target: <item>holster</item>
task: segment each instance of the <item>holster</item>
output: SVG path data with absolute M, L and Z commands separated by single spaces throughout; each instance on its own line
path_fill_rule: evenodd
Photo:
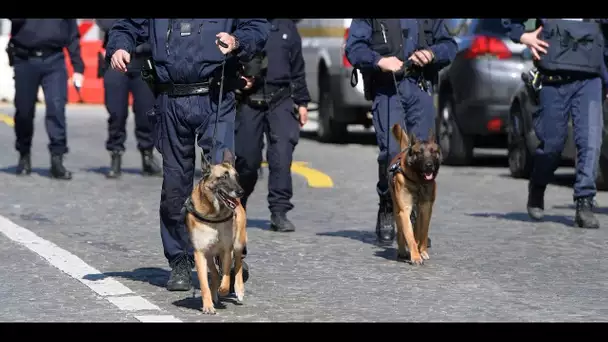
M 155 96 L 158 96 L 159 91 L 158 91 L 156 86 L 158 82 L 157 83 L 158 78 L 154 64 L 151 58 L 145 60 L 140 72 L 142 79 L 151 89 Z
M 108 67 L 107 63 L 106 62 L 104 54 L 100 51 L 98 53 L 98 68 L 97 77 L 99 78 L 103 78 Z
M 259 89 L 248 94 L 243 94 L 243 99 L 246 104 L 253 108 L 262 110 L 266 110 L 285 99 L 289 94 L 290 86 L 285 86 L 279 88 L 271 89 L 265 88 Z
M 12 67 L 14 65 L 15 57 L 14 45 L 12 43 L 8 43 L 7 46 L 6 50 L 8 57 L 9 66 L 11 66 Z

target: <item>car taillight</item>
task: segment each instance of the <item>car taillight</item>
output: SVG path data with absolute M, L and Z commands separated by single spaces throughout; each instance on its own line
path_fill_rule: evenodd
M 347 57 L 346 58 L 345 47 L 346 41 L 348 37 L 349 33 L 349 28 L 347 28 L 345 29 L 344 38 L 344 42 L 342 48 L 342 62 L 344 67 L 352 67 L 352 66 Z
M 482 36 L 478 36 L 474 38 L 474 39 L 465 56 L 465 57 L 470 59 L 475 58 L 488 54 L 496 56 L 499 59 L 505 59 L 509 58 L 513 55 L 504 42 L 499 39 L 495 37 Z

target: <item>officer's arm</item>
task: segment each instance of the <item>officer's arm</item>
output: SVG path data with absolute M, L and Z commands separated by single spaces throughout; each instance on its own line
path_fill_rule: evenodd
M 306 82 L 305 73 L 305 63 L 302 52 L 302 40 L 294 22 L 291 26 L 290 24 L 292 43 L 290 59 L 292 88 L 293 90 L 293 98 L 296 105 L 306 107 L 310 101 L 310 97 Z
M 348 35 L 345 46 L 345 54 L 350 63 L 357 68 L 362 69 L 379 69 L 378 62 L 382 57 L 378 52 L 371 50 L 372 28 L 370 19 L 352 19 Z
M 250 61 L 256 53 L 261 52 L 265 45 L 269 35 L 270 25 L 267 19 L 234 19 L 236 22 L 236 29 L 232 34 L 238 41 L 239 46 L 236 50 L 238 58 L 242 61 Z
M 457 43 L 448 30 L 444 19 L 435 19 L 433 25 L 433 44 L 429 48 L 434 55 L 433 64 L 446 65 L 452 62 L 456 55 L 458 50 Z
M 77 19 L 66 19 L 68 22 L 68 35 L 69 35 L 67 48 L 70 59 L 74 72 L 82 74 L 84 71 L 85 66 L 81 56 L 80 41 L 80 34 L 78 28 Z
M 102 30 L 106 32 L 110 31 L 110 30 L 115 22 L 118 20 L 116 19 L 95 19 L 97 24 Z
M 530 18 L 505 18 L 501 20 L 503 26 L 507 31 L 507 35 L 512 41 L 516 43 L 520 43 L 520 38 L 525 32 L 525 22 Z
M 138 44 L 148 41 L 149 35 L 149 19 L 118 19 L 115 23 L 109 33 L 108 43 L 106 49 L 106 61 L 109 65 L 112 56 L 117 50 L 122 49 L 132 54 Z

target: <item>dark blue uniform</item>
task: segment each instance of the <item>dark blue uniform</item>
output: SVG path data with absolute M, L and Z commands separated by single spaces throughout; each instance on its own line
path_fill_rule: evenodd
M 390 132 L 390 127 L 397 122 L 405 128 L 408 133 L 412 133 L 421 139 L 429 138 L 429 131 L 435 128 L 435 110 L 431 94 L 418 86 L 418 77 L 405 77 L 398 80 L 398 94 L 392 79 L 375 87 L 373 94 L 372 114 L 379 150 L 378 160 L 379 170 L 377 189 L 380 199 L 377 230 L 380 240 L 392 240 L 394 236 L 394 225 L 392 215 L 387 172 L 388 164 L 400 151 L 398 142 L 394 140 Z M 372 26 L 371 19 L 353 19 L 351 25 L 345 48 L 346 55 L 351 64 L 362 71 L 379 72 L 378 61 L 383 57 L 380 53 L 372 49 Z M 428 48 L 434 53 L 434 60 L 430 63 L 436 66 L 445 66 L 453 60 L 457 51 L 457 45 L 447 30 L 443 19 L 435 19 L 431 29 L 432 42 Z M 419 39 L 418 24 L 416 19 L 400 19 L 400 25 L 403 31 L 408 33 L 403 42 L 403 54 L 406 59 L 423 46 Z M 386 230 L 390 234 L 380 233 L 380 226 L 392 227 Z
M 111 154 L 112 161 L 110 171 L 106 174 L 111 179 L 119 176 L 121 172 L 121 156 L 125 150 L 124 144 L 127 138 L 126 127 L 129 109 L 129 93 L 133 95 L 133 107 L 135 126 L 134 131 L 138 149 L 142 155 L 142 170 L 144 175 L 160 175 L 161 171 L 153 156 L 154 143 L 151 123 L 146 114 L 153 109 L 155 101 L 154 95 L 150 88 L 141 77 L 141 67 L 143 63 L 143 58 L 134 58 L 129 66 L 129 70 L 124 74 L 111 68 L 107 68 L 103 75 L 104 85 L 104 103 L 109 114 L 108 123 L 108 138 L 106 142 L 106 148 Z M 108 33 L 117 19 L 96 19 L 98 26 L 106 32 L 102 48 L 107 48 Z
M 561 159 L 561 154 L 567 139 L 569 115 L 572 115 L 574 139 L 577 151 L 576 178 L 573 197 L 577 207 L 576 222 L 581 227 L 598 228 L 599 223 L 592 213 L 592 205 L 596 190 L 596 164 L 598 160 L 602 141 L 603 122 L 602 103 L 602 74 L 605 70 L 604 59 L 604 40 L 600 25 L 596 22 L 586 22 L 570 20 L 549 20 L 537 19 L 537 25 L 544 26 L 538 38 L 550 44 L 546 55 L 540 54 L 541 60 L 535 62 L 541 76 L 542 86 L 539 92 L 539 111 L 533 115 L 534 130 L 540 142 L 536 152 L 534 166 L 529 185 L 528 211 L 533 219 L 541 219 L 544 208 L 544 193 L 547 185 L 552 179 Z M 513 41 L 519 43 L 524 30 L 524 22 L 529 19 L 503 19 L 503 24 L 509 31 L 509 35 Z M 556 35 L 556 30 L 562 34 Z
M 272 19 L 269 37 L 264 50 L 268 60 L 266 75 L 255 79 L 255 83 L 251 90 L 245 91 L 237 115 L 236 138 L 236 166 L 245 195 L 242 199 L 243 206 L 252 192 L 258 179 L 258 171 L 262 162 L 263 138 L 265 132 L 267 139 L 267 160 L 269 167 L 268 186 L 269 190 L 268 199 L 272 225 L 276 230 L 292 230 L 292 226 L 284 215 L 294 207 L 290 201 L 292 194 L 292 184 L 291 167 L 293 152 L 299 140 L 300 124 L 294 110 L 294 102 L 297 107 L 306 107 L 310 99 L 305 79 L 305 66 L 302 54 L 302 42 L 294 22 L 290 19 Z M 260 94 L 276 94 L 269 106 L 257 106 L 249 101 L 251 93 Z
M 16 142 L 15 147 L 21 156 L 17 172 L 28 174 L 31 170 L 31 163 L 29 159 L 34 129 L 35 106 L 39 87 L 42 86 L 45 98 L 46 113 L 45 124 L 50 141 L 48 148 L 52 156 L 51 161 L 51 175 L 56 178 L 70 179 L 72 174 L 63 167 L 62 156 L 68 152 L 66 126 L 65 108 L 67 101 L 67 85 L 68 79 L 63 49 L 67 47 L 74 72 L 83 74 L 84 70 L 84 64 L 81 57 L 79 43 L 80 39 L 76 19 L 12 19 L 11 38 L 8 46 L 12 51 L 11 55 L 14 60 L 15 90 L 15 124 Z
M 160 224 L 164 253 L 173 270 L 168 285 L 169 289 L 188 290 L 191 285 L 190 273 L 193 258 L 182 210 L 185 201 L 192 191 L 195 165 L 195 142 L 201 147 L 206 155 L 212 153 L 211 162 L 220 163 L 225 149 L 234 154 L 235 91 L 225 89 L 222 103 L 218 106 L 219 90 L 214 81 L 207 94 L 180 96 L 171 96 L 163 92 L 158 94 L 152 119 L 155 124 L 155 145 L 163 158 L 163 180 L 160 204 Z M 110 32 L 106 55 L 108 61 L 117 49 L 123 49 L 132 54 L 137 44 L 147 42 L 151 44 L 153 64 L 156 70 L 158 84 L 191 84 L 209 81 L 211 77 L 219 77 L 222 62 L 226 60 L 225 71 L 229 84 L 230 75 L 235 75 L 239 65 L 238 60 L 250 60 L 256 52 L 262 50 L 268 36 L 268 22 L 264 19 L 121 19 L 115 23 Z M 216 34 L 227 31 L 238 40 L 239 47 L 232 54 L 224 56 L 216 45 Z M 217 119 L 217 132 L 214 136 L 214 126 Z M 214 139 L 216 150 L 211 151 Z

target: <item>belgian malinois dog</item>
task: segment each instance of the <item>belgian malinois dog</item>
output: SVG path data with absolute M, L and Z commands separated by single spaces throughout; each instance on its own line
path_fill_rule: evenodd
M 401 151 L 390 164 L 389 173 L 389 188 L 392 197 L 394 214 L 398 230 L 397 235 L 398 250 L 397 259 L 401 261 L 409 260 L 412 264 L 421 265 L 423 261 L 429 259 L 428 246 L 428 236 L 433 207 L 436 196 L 437 185 L 435 180 L 441 163 L 441 155 L 440 146 L 436 143 L 434 133 L 430 130 L 428 139 L 424 141 L 418 139 L 413 135 L 408 136 L 399 123 L 391 127 L 393 135 L 400 145 Z M 416 219 L 413 225 L 410 219 L 411 214 L 414 209 Z
M 245 291 L 243 282 L 242 253 L 247 242 L 246 221 L 246 213 L 239 200 L 244 192 L 238 181 L 238 175 L 234 167 L 234 156 L 226 150 L 222 163 L 215 165 L 210 165 L 202 155 L 202 178 L 194 187 L 190 197 L 185 203 L 186 215 L 186 224 L 194 250 L 195 264 L 200 284 L 202 301 L 202 312 L 206 314 L 216 314 L 215 306 L 219 304 L 219 296 L 226 296 L 229 292 L 231 285 L 230 278 L 233 254 L 234 258 L 235 279 L 234 290 L 239 302 L 243 300 Z M 222 270 L 221 281 L 219 272 L 214 261 L 215 257 L 219 257 Z M 211 277 L 211 286 L 208 280 L 208 270 Z

